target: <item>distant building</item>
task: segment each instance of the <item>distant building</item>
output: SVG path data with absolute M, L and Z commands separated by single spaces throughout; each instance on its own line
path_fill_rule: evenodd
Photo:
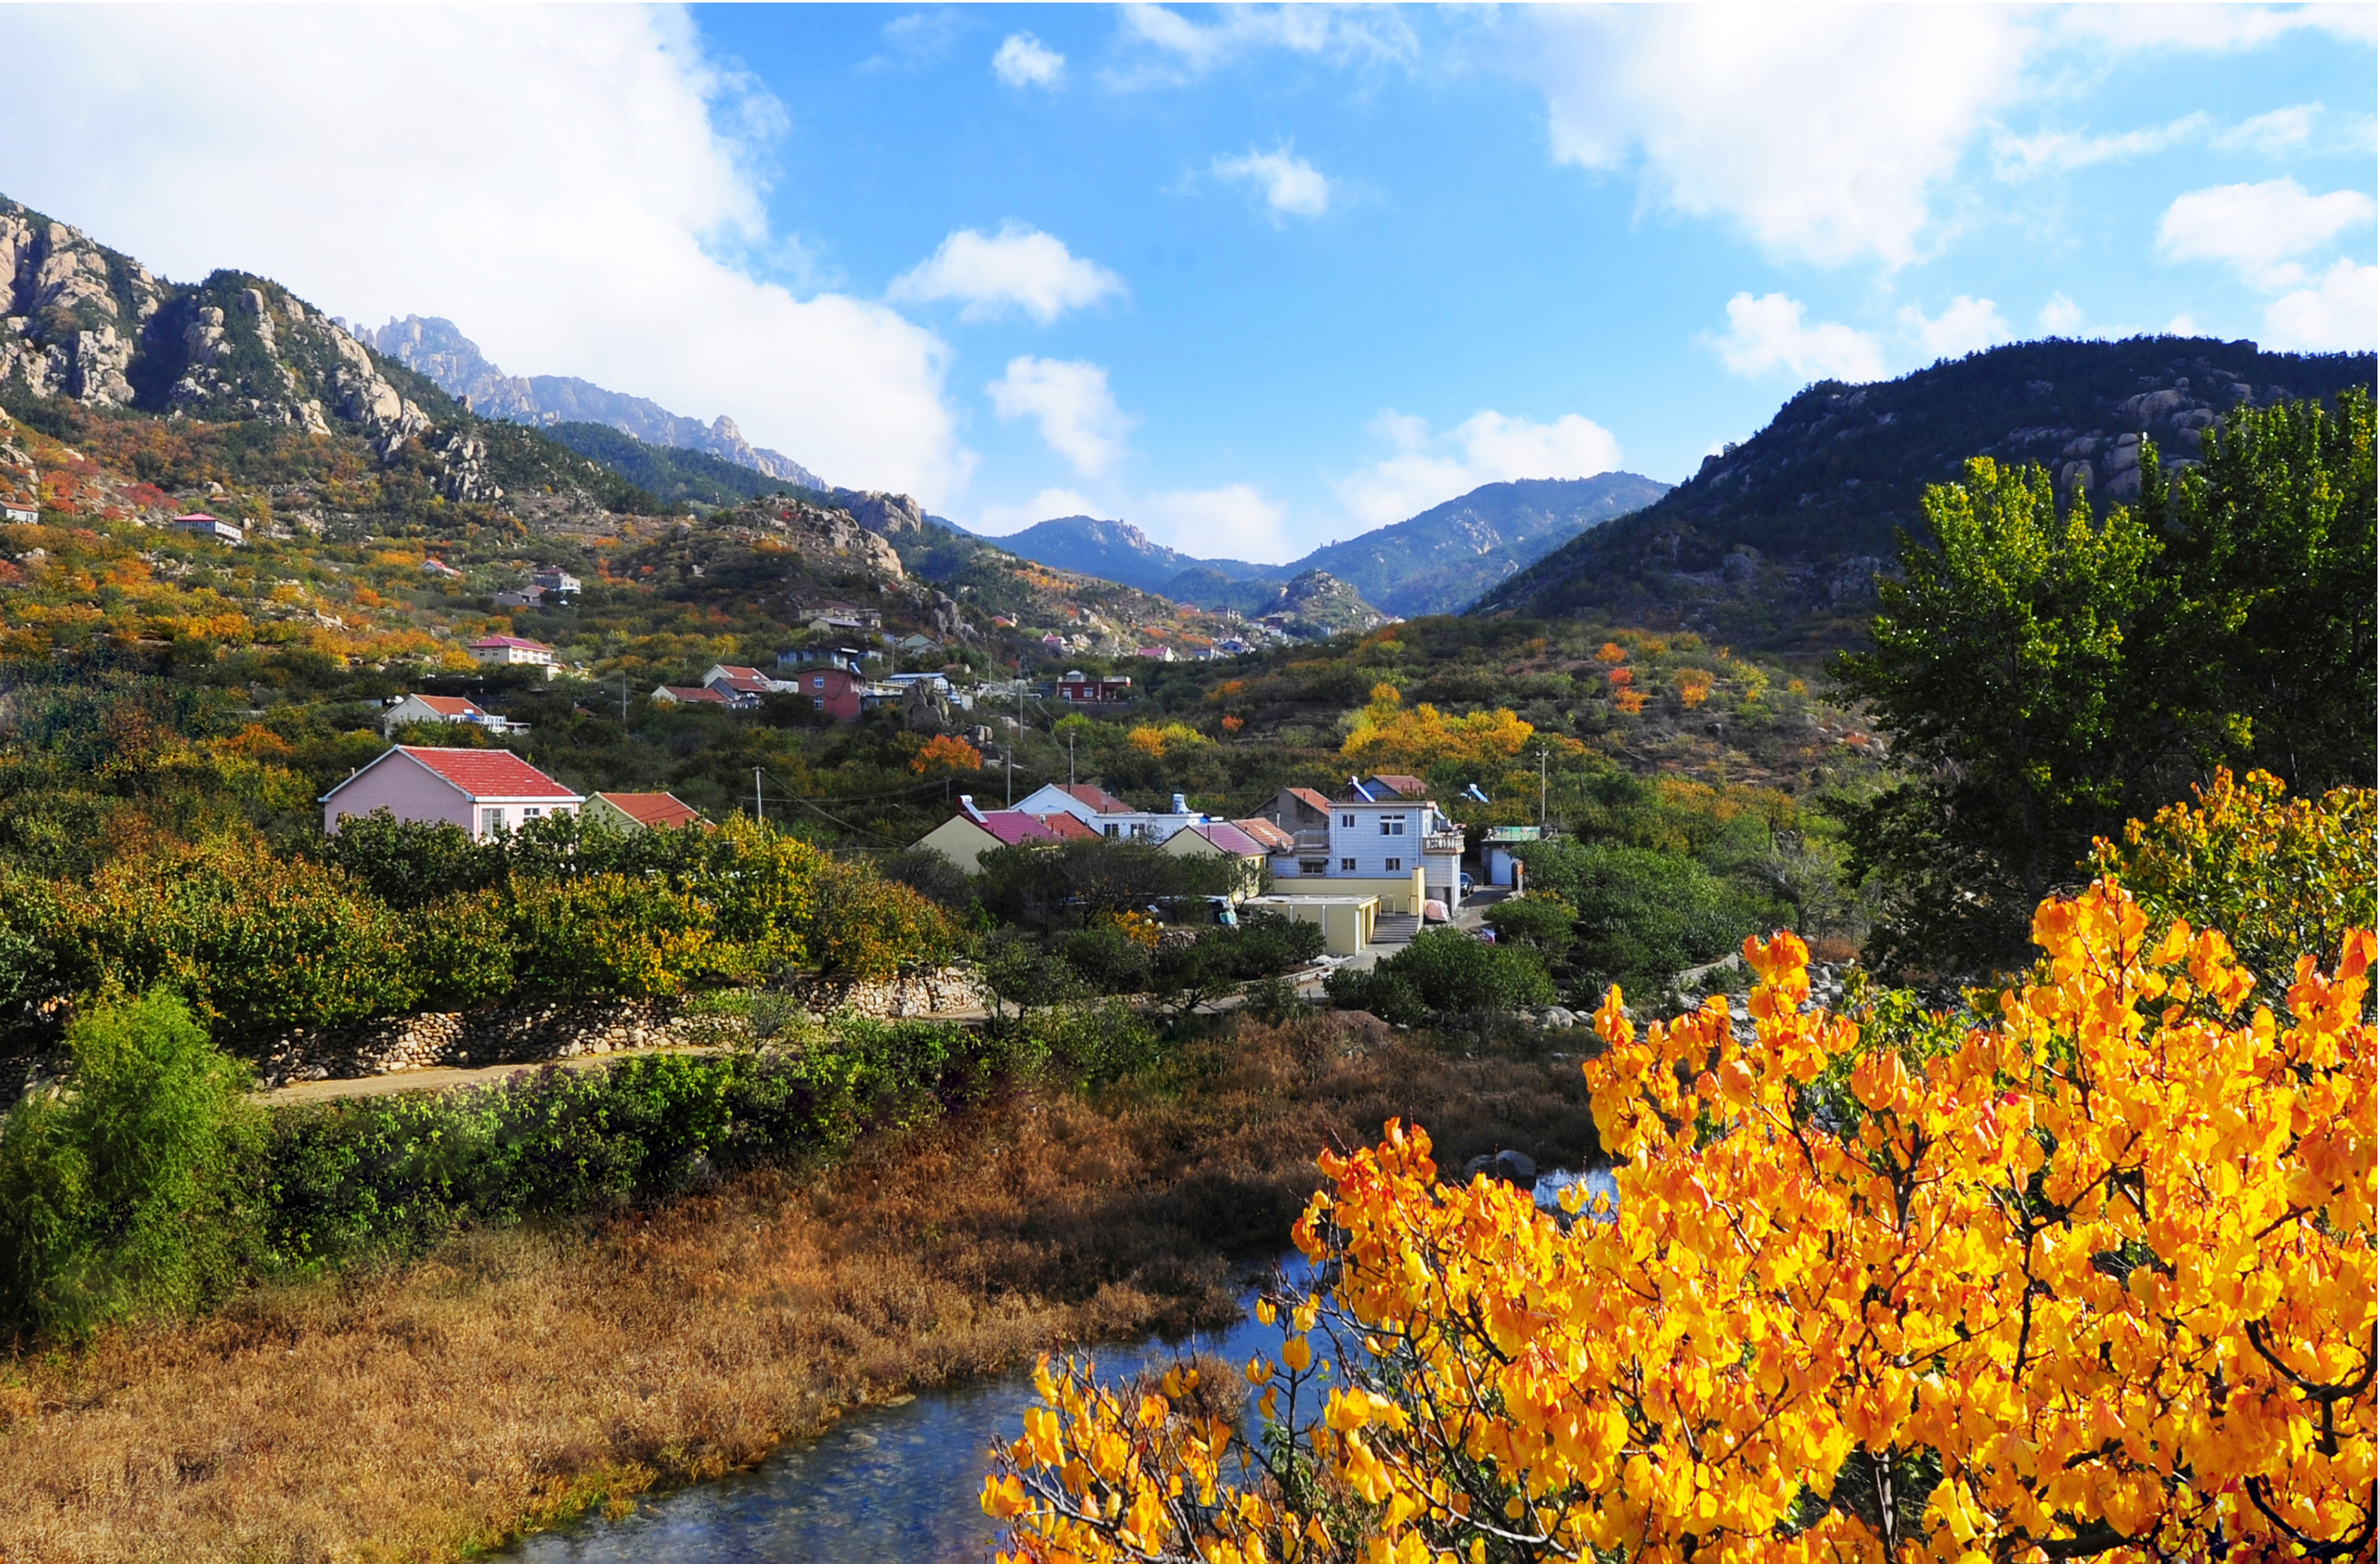
M 833 632 L 874 632 L 882 629 L 882 618 L 880 611 L 840 602 L 827 602 L 795 609 L 794 617 L 807 623 L 811 629 Z
M 1121 834 L 1104 831 L 1103 820 L 1123 819 L 1136 813 L 1130 805 L 1112 796 L 1092 782 L 1059 784 L 1051 782 L 1029 794 L 1016 806 L 1026 812 L 1039 816 L 1062 811 L 1086 822 L 1103 834 Z
M 1231 821 L 1202 821 L 1189 824 L 1167 838 L 1162 850 L 1174 855 L 1208 855 L 1224 856 L 1236 860 L 1242 867 L 1241 882 L 1233 893 L 1235 900 L 1257 892 L 1269 856 L 1266 845 Z
M 529 665 L 545 667 L 549 680 L 557 673 L 554 649 L 530 639 L 505 635 L 492 635 L 470 643 L 467 649 L 476 661 L 492 665 Z
M 874 685 L 852 667 L 808 667 L 785 684 L 808 698 L 836 721 L 856 721 L 860 717 Z
M 533 607 L 541 606 L 544 591 L 541 588 L 532 586 L 515 590 L 500 591 L 494 594 L 492 600 L 497 607 Z
M 906 656 L 916 656 L 941 649 L 941 643 L 921 633 L 913 633 L 893 642 L 893 649 Z
M 1171 662 L 1176 660 L 1171 647 L 1161 645 L 1142 647 L 1137 649 L 1136 655 L 1142 658 L 1166 662 Z
M 244 528 L 239 525 L 224 521 L 205 513 L 191 513 L 172 518 L 167 524 L 168 528 L 187 535 L 208 538 L 229 546 L 241 546 L 246 542 Z
M 425 558 L 419 568 L 424 573 L 444 578 L 461 577 L 463 572 L 435 558 Z
M 557 566 L 538 571 L 532 577 L 533 585 L 542 592 L 565 595 L 577 594 L 582 590 L 581 579 Z
M 700 813 L 668 793 L 598 793 L 589 797 L 580 814 L 585 823 L 630 833 L 680 829 L 690 825 L 712 829 Z
M 435 722 L 480 726 L 494 734 L 526 730 L 528 726 L 483 710 L 467 698 L 414 694 L 396 699 L 385 710 L 382 722 L 384 737 L 405 723 Z
M 345 818 L 367 816 L 384 807 L 399 820 L 457 825 L 478 842 L 549 815 L 575 813 L 586 800 L 508 750 L 396 746 L 323 795 L 325 834 L 336 834 Z
M 768 695 L 791 689 L 792 682 L 776 680 L 749 666 L 715 664 L 701 676 L 704 685 L 721 691 L 734 707 L 746 708 L 756 706 Z
M 7 523 L 31 525 L 40 523 L 39 507 L 12 499 L 0 501 L 0 519 Z
M 1060 700 L 1071 704 L 1104 704 L 1123 702 L 1132 697 L 1132 681 L 1128 676 L 1107 675 L 1087 675 L 1078 671 L 1070 670 L 1058 682 L 1058 693 Z
M 1075 831 L 1052 825 L 1020 809 L 984 811 L 978 808 L 971 796 L 962 795 L 960 811 L 917 841 L 912 847 L 935 850 L 969 874 L 977 871 L 981 855 L 1002 847 L 1036 844 L 1054 845 Z M 1072 816 L 1055 817 L 1072 821 Z
M 662 684 L 650 693 L 650 698 L 658 704 L 710 705 L 725 709 L 733 704 L 725 693 L 708 686 L 674 686 Z
M 1266 842 L 1276 881 L 1335 880 L 1342 883 L 1328 889 L 1379 896 L 1384 912 L 1418 915 L 1422 900 L 1441 901 L 1450 915 L 1461 906 L 1460 868 L 1463 834 L 1433 803 L 1384 787 L 1352 781 L 1346 796 L 1333 801 L 1306 787 L 1282 789 L 1267 815 L 1290 840 L 1285 851 L 1277 837 Z
M 856 674 L 860 673 L 863 661 L 871 654 L 856 647 L 845 646 L 795 648 L 778 653 L 775 661 L 781 673 L 789 669 L 804 669 L 818 665 L 843 666 Z

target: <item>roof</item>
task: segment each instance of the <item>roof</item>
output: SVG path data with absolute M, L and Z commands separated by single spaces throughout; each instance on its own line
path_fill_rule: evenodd
M 1074 815 L 1062 810 L 1053 812 L 1038 817 L 1046 829 L 1057 839 L 1098 839 L 1102 834 Z
M 1110 794 L 1095 784 L 1084 783 L 1057 784 L 1061 791 L 1076 801 L 1091 807 L 1095 812 L 1103 814 L 1134 812 L 1130 806 Z
M 711 688 L 723 685 L 741 693 L 767 693 L 774 688 L 774 681 L 749 668 L 730 668 L 721 664 L 719 671 L 720 676 L 709 682 Z
M 1293 787 L 1287 790 L 1296 799 L 1319 812 L 1328 815 L 1334 806 L 1321 794 L 1310 788 Z
M 508 648 L 550 651 L 554 649 L 531 639 L 509 636 L 489 636 L 468 644 L 471 649 Z
M 1427 792 L 1428 787 L 1422 779 L 1407 774 L 1375 774 L 1367 780 L 1382 785 L 1405 797 L 1415 797 Z
M 174 516 L 171 521 L 175 524 L 191 523 L 205 524 L 214 524 L 218 518 L 207 513 L 194 512 Z
M 1223 852 L 1239 856 L 1262 856 L 1268 851 L 1264 844 L 1232 822 L 1216 821 L 1192 825 L 1187 828 Z
M 391 757 L 404 757 L 474 800 L 577 800 L 579 795 L 508 750 L 395 746 L 322 796 L 326 800 L 380 765 L 390 763 Z
M 1295 847 L 1295 836 L 1273 822 L 1260 818 L 1253 818 L 1232 822 L 1237 828 L 1269 851 L 1290 851 Z
M 732 679 L 742 679 L 761 680 L 763 676 L 758 668 L 749 666 L 717 664 L 720 673 Z
M 659 687 L 670 698 L 681 702 L 706 702 L 727 704 L 727 697 L 715 688 L 709 686 L 674 686 L 665 685 Z
M 407 699 L 418 702 L 443 716 L 487 715 L 467 697 L 446 697 L 426 695 L 412 695 Z
M 1006 845 L 1016 845 L 1030 842 L 1046 842 L 1059 840 L 1058 834 L 1031 815 L 1016 810 L 986 811 L 973 821 Z
M 647 828 L 667 830 L 691 823 L 707 823 L 698 811 L 668 793 L 606 793 L 594 794 Z

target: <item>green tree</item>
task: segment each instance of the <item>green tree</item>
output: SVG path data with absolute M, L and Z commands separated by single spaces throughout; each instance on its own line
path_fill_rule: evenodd
M 1406 984 L 1430 1010 L 1439 1012 L 1500 1012 L 1552 1005 L 1557 994 L 1541 960 L 1534 952 L 1519 946 L 1490 945 L 1457 930 L 1442 928 L 1420 933 L 1404 948 L 1379 964 L 1378 971 L 1385 978 Z
M 139 999 L 103 999 L 69 1025 L 65 1038 L 72 1059 L 67 1093 L 32 1097 L 0 1120 L 0 1334 L 79 1335 L 107 1322 L 187 1313 L 229 1282 L 237 1273 L 249 1228 L 243 1173 L 261 1145 L 261 1112 L 247 1100 L 248 1072 L 213 1048 L 181 1000 L 162 988 Z
M 1495 903 L 1484 915 L 1484 921 L 1496 931 L 1499 939 L 1527 945 L 1544 952 L 1550 959 L 1559 957 L 1575 943 L 1577 936 L 1577 910 L 1559 895 L 1543 891 L 1527 893 Z

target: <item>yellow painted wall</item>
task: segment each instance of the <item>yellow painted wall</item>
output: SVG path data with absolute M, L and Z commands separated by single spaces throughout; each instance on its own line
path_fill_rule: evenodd
M 916 842 L 915 847 L 934 849 L 969 874 L 978 873 L 979 855 L 1001 845 L 998 839 L 963 816 L 953 816 Z

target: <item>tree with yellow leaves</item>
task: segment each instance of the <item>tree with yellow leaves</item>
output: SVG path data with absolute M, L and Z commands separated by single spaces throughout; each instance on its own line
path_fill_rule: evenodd
M 1612 993 L 1595 1019 L 1605 1049 L 1585 1067 L 1604 1146 L 1617 1159 L 1618 1209 L 1547 1213 L 1506 1185 L 1442 1183 L 1425 1133 L 1393 1123 L 1378 1147 L 1321 1159 L 1329 1182 L 1294 1229 L 1326 1289 L 1266 1304 L 1284 1331 L 1277 1362 L 1252 1361 L 1263 1433 L 1198 1403 L 1182 1376 L 1129 1402 L 1075 1365 L 1039 1375 L 1043 1401 L 985 1485 L 984 1507 L 1011 1524 L 1017 1559 L 1231 1561 L 1928 1559 L 1976 1564 L 2057 1559 L 2370 1558 L 2375 1539 L 2374 1033 L 2366 1010 L 2373 932 L 2298 959 L 2287 996 L 2262 996 L 2220 931 L 2153 925 L 2120 885 L 2104 879 L 2078 898 L 2042 903 L 2033 930 L 2046 954 L 2026 981 L 1967 1020 L 1879 1005 L 1863 1022 L 1811 1007 L 1803 944 L 1790 932 L 1744 948 L 1758 980 L 1744 1037 L 1721 1002 L 1640 1029 Z
M 1446 761 L 1476 768 L 1513 759 L 1535 739 L 1568 755 L 1584 750 L 1576 741 L 1555 735 L 1538 735 L 1535 727 L 1506 708 L 1450 719 L 1427 702 L 1406 709 L 1396 687 L 1382 683 L 1372 689 L 1368 704 L 1356 713 L 1341 754 L 1368 768 L 1424 770 Z

